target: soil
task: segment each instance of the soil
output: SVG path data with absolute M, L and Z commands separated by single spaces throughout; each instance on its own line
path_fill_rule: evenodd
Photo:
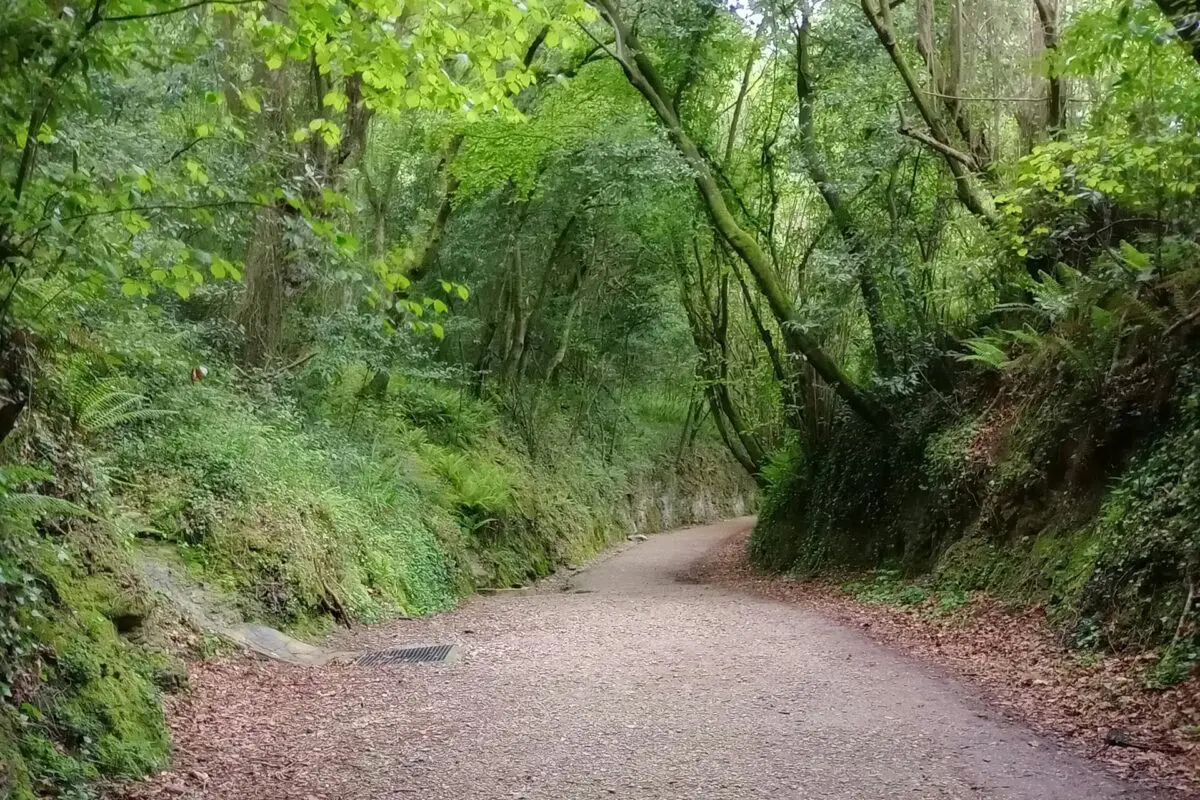
M 745 519 L 650 537 L 577 574 L 526 594 L 475 598 L 453 613 L 349 631 L 327 646 L 346 651 L 435 643 L 458 644 L 463 657 L 453 665 L 363 667 L 345 663 L 318 667 L 244 658 L 204 663 L 193 669 L 190 694 L 170 699 L 168 711 L 176 748 L 173 771 L 110 790 L 113 797 L 278 798 L 337 800 L 420 797 L 435 800 L 634 798 L 653 800 L 731 800 L 735 798 L 1081 800 L 1169 796 L 1126 782 L 1025 727 L 1005 720 L 968 689 L 939 671 L 872 640 L 860 625 L 844 625 L 803 604 L 785 603 L 723 582 L 737 578 L 705 557 L 717 546 L 735 547 L 752 522 Z M 696 583 L 705 574 L 722 583 Z

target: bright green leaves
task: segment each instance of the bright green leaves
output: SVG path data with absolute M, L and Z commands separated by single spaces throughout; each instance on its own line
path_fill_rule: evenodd
M 414 332 L 428 333 L 438 339 L 444 337 L 444 324 L 439 320 L 450 313 L 454 301 L 468 301 L 470 293 L 466 285 L 447 280 L 439 280 L 438 285 L 446 298 L 425 296 L 418 299 L 406 295 L 412 284 L 406 273 L 413 259 L 412 251 L 396 247 L 383 258 L 377 259 L 371 265 L 378 284 L 368 299 L 371 305 L 381 310 L 391 312 L 392 317 L 403 317 Z
M 551 47 L 568 44 L 576 20 L 585 21 L 595 16 L 586 4 L 573 0 L 554 15 L 547 0 L 471 0 L 427 4 L 384 0 L 337 7 L 324 0 L 296 0 L 288 4 L 286 20 L 266 6 L 243 9 L 243 29 L 254 36 L 270 70 L 281 70 L 287 60 L 312 62 L 321 74 L 336 77 L 361 76 L 363 97 L 368 106 L 380 112 L 419 108 L 460 113 L 471 119 L 494 113 L 516 117 L 511 98 L 535 79 L 524 63 L 526 52 L 542 28 L 550 26 L 544 43 Z M 323 97 L 323 105 L 342 114 L 350 101 L 341 91 L 330 91 Z
M 151 226 L 150 222 L 140 214 L 134 211 L 130 211 L 119 215 L 122 223 L 127 232 L 132 236 L 136 236 L 144 231 L 149 230 Z
M 134 186 L 140 194 L 146 194 L 152 191 L 154 187 L 151 174 L 141 167 L 135 167 L 134 174 Z
M 234 280 L 241 280 L 241 270 L 231 262 L 214 255 L 210 267 L 210 272 L 213 278 L 220 280 L 228 277 Z
M 464 301 L 468 300 L 469 296 L 468 288 L 464 285 L 445 280 L 440 281 L 441 288 L 448 296 L 453 295 Z
M 329 120 L 322 118 L 313 118 L 306 127 L 296 129 L 291 136 L 291 140 L 296 143 L 306 142 L 312 135 L 318 135 L 327 147 L 335 147 L 340 143 L 342 135 L 340 126 Z
M 348 107 L 349 99 L 345 93 L 338 91 L 330 91 L 325 94 L 322 101 L 322 105 L 340 113 L 345 112 Z
M 255 114 L 261 113 L 262 109 L 261 103 L 256 90 L 252 87 L 244 87 L 239 90 L 239 97 L 241 102 L 245 109 Z
M 16 123 L 11 126 L 14 141 L 19 149 L 24 149 L 28 141 L 29 133 L 29 126 L 25 123 Z M 49 144 L 55 141 L 55 136 L 53 128 L 48 123 L 43 123 L 39 128 L 38 132 L 35 138 L 38 143 L 45 144 Z
M 373 271 L 383 292 L 383 297 L 378 292 L 370 299 L 373 304 L 386 306 L 386 302 L 398 293 L 408 289 L 412 283 L 405 274 L 411 256 L 410 252 L 400 248 L 392 248 L 385 257 L 374 260 L 372 264 Z
M 159 289 L 168 291 L 183 299 L 190 297 L 194 291 L 208 280 L 208 276 L 218 280 L 241 280 L 242 268 L 221 257 L 197 248 L 169 248 L 159 252 L 155 258 L 147 256 L 137 259 L 136 268 L 121 275 L 121 293 L 128 297 L 149 298 Z
M 1194 167 L 1200 157 L 1200 143 L 1196 131 L 1184 126 L 1175 131 L 1138 136 L 1120 126 L 1097 124 L 1074 130 L 1069 138 L 1042 143 L 1018 163 L 1010 190 L 997 196 L 1013 251 L 1022 259 L 1032 255 L 1055 258 L 1064 234 L 1060 227 L 1078 225 L 1078 217 L 1104 205 L 1121 208 L 1124 215 L 1152 219 L 1190 214 L 1195 192 L 1200 186 L 1200 175 Z
M 194 159 L 189 158 L 184 161 L 187 176 L 193 182 L 202 186 L 207 185 L 209 181 L 207 171 L 202 163 Z

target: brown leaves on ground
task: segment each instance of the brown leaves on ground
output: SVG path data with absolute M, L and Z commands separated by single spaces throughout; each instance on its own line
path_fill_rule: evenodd
M 362 671 L 349 666 L 301 667 L 275 662 L 237 658 L 193 664 L 190 692 L 167 698 L 165 706 L 173 741 L 172 768 L 139 781 L 110 786 L 104 796 L 124 800 L 166 800 L 170 798 L 244 798 L 246 784 L 263 786 L 260 796 L 304 800 L 345 796 L 337 780 L 358 770 L 355 759 L 371 745 L 370 730 L 387 729 L 398 722 L 390 718 L 389 710 L 409 688 L 395 671 Z M 419 721 L 408 720 L 403 736 L 421 736 Z M 372 698 L 369 707 L 362 698 Z
M 788 603 L 802 603 L 862 629 L 872 639 L 899 646 L 920 657 L 943 666 L 983 687 L 987 697 L 1001 712 L 1065 742 L 1077 752 L 1106 764 L 1118 775 L 1178 790 L 1189 796 L 1200 796 L 1200 680 L 1194 679 L 1164 691 L 1147 689 L 1144 675 L 1155 662 L 1154 654 L 1088 657 L 1063 647 L 1040 608 L 1031 608 L 1015 613 L 982 594 L 973 595 L 969 604 L 950 616 L 933 615 L 927 605 L 904 608 L 885 604 L 861 602 L 831 581 L 799 582 L 788 577 L 761 573 L 750 565 L 745 553 L 746 533 L 730 539 L 684 577 L 691 581 L 716 583 Z

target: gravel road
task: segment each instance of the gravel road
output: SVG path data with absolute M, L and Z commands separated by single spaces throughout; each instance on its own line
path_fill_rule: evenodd
M 416 643 L 458 643 L 464 658 L 450 666 L 326 667 L 215 665 L 198 672 L 194 695 L 173 711 L 180 766 L 168 791 L 203 798 L 428 798 L 442 800 L 631 798 L 697 800 L 768 797 L 819 800 L 934 799 L 1076 800 L 1145 797 L 1020 727 L 999 720 L 967 691 L 931 670 L 804 609 L 676 580 L 676 576 L 715 545 L 751 524 L 741 520 L 651 537 L 610 557 L 561 586 L 526 595 L 477 598 L 455 613 L 355 631 L 335 644 L 348 649 Z

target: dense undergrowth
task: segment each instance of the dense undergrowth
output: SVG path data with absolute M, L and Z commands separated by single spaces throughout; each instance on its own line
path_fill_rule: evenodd
M 1191 676 L 1198 652 L 1194 592 L 1200 549 L 1197 527 L 1200 493 L 1195 472 L 1200 438 L 1200 350 L 1197 345 L 1200 260 L 1195 227 L 1195 99 L 1200 96 L 1193 60 L 1163 31 L 1163 12 L 1149 4 L 1120 3 L 1083 8 L 1064 24 L 1050 73 L 1065 80 L 1092 75 L 1105 84 L 1095 103 L 1002 162 L 992 162 L 985 179 L 994 214 L 963 194 L 959 199 L 986 223 L 991 296 L 964 294 L 958 320 L 943 312 L 943 339 L 925 355 L 910 346 L 908 371 L 876 366 L 875 390 L 889 413 L 886 424 L 846 414 L 778 456 L 750 554 L 763 567 L 806 574 L 847 569 L 877 571 L 855 585 L 857 594 L 903 603 L 922 602 L 929 593 L 951 608 L 969 591 L 983 589 L 1017 605 L 1043 605 L 1067 644 L 1075 647 L 1157 651 L 1160 657 L 1150 683 L 1179 682 Z M 1169 83 L 1178 89 L 1162 102 L 1157 90 Z M 875 19 L 875 30 L 886 35 L 887 19 Z
M 233 601 L 240 616 L 308 636 L 331 626 L 442 611 L 479 586 L 516 586 L 591 556 L 634 529 L 648 530 L 741 511 L 754 488 L 717 446 L 704 439 L 682 448 L 676 405 L 667 395 L 641 403 L 646 414 L 619 439 L 601 444 L 550 414 L 539 441 L 555 458 L 532 456 L 493 401 L 478 399 L 451 381 L 400 369 L 382 375 L 358 360 L 322 354 L 285 374 L 246 373 L 201 344 L 202 332 L 133 319 L 75 331 L 76 350 L 58 358 L 43 376 L 49 396 L 19 434 L 5 443 L 7 457 L 35 467 L 7 469 L 3 503 L 5 531 L 0 558 L 0 587 L 6 612 L 0 682 L 6 693 L 0 738 L 6 791 L 16 798 L 80 791 L 99 776 L 135 776 L 163 765 L 170 750 L 159 695 L 180 685 L 183 659 L 200 654 L 201 646 L 168 602 L 153 595 L 139 569 L 139 559 L 173 551 L 195 579 Z M 203 361 L 208 375 L 193 383 L 188 372 Z

